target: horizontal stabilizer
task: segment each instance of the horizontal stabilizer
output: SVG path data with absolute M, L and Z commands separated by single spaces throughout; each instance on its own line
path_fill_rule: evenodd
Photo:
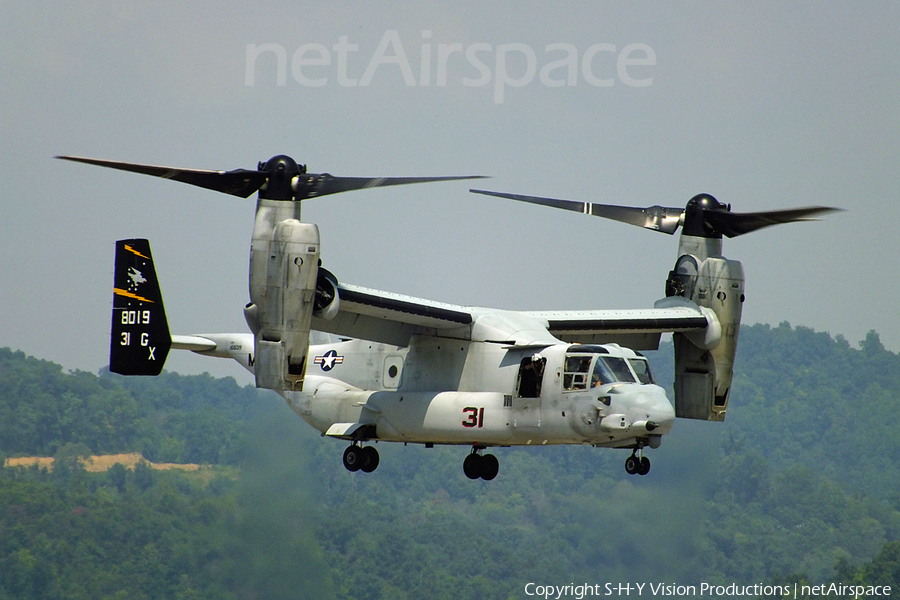
M 200 353 L 213 351 L 217 349 L 217 343 L 208 337 L 204 337 L 195 335 L 171 335 L 172 349 L 182 349 Z

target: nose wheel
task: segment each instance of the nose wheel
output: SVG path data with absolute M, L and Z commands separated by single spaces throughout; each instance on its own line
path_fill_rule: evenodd
M 379 463 L 379 455 L 376 449 L 372 446 L 366 446 L 362 447 L 354 443 L 345 450 L 343 456 L 343 464 L 348 471 L 354 472 L 360 470 L 364 472 L 369 473 L 375 470 Z
M 481 454 L 485 447 L 474 446 L 471 452 L 465 459 L 463 465 L 463 470 L 466 476 L 470 479 L 476 479 L 491 480 L 495 478 L 499 471 L 499 462 L 495 456 L 491 454 Z
M 635 450 L 632 455 L 627 458 L 625 462 L 625 469 L 628 474 L 646 475 L 650 470 L 650 462 L 648 458 L 642 455 L 638 455 L 639 450 Z

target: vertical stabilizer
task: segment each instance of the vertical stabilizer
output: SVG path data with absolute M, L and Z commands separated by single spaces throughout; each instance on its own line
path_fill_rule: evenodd
M 110 371 L 125 375 L 158 375 L 162 369 L 171 345 L 171 339 L 163 306 L 162 298 L 151 255 L 149 241 L 144 239 L 117 240 L 116 247 L 114 278 L 114 288 L 110 350 Z

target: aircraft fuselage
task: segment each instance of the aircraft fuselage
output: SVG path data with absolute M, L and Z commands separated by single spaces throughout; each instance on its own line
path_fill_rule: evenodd
M 356 340 L 311 347 L 303 391 L 283 393 L 292 409 L 312 426 L 330 436 L 357 441 L 373 440 L 430 444 L 462 444 L 476 447 L 557 444 L 583 444 L 612 447 L 658 447 L 661 436 L 670 430 L 676 415 L 662 387 L 627 373 L 613 381 L 590 380 L 599 357 L 625 364 L 646 362 L 632 351 L 613 344 L 602 346 L 572 346 L 562 343 L 539 348 L 510 347 L 495 343 L 464 341 L 432 337 L 416 337 L 407 348 Z

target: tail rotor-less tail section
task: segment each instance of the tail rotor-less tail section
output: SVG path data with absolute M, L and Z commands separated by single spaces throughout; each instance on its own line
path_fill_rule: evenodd
M 145 239 L 117 240 L 115 258 L 113 307 L 110 349 L 110 371 L 125 375 L 158 375 L 162 369 L 171 346 L 171 339 L 159 286 L 152 259 L 149 241 Z

